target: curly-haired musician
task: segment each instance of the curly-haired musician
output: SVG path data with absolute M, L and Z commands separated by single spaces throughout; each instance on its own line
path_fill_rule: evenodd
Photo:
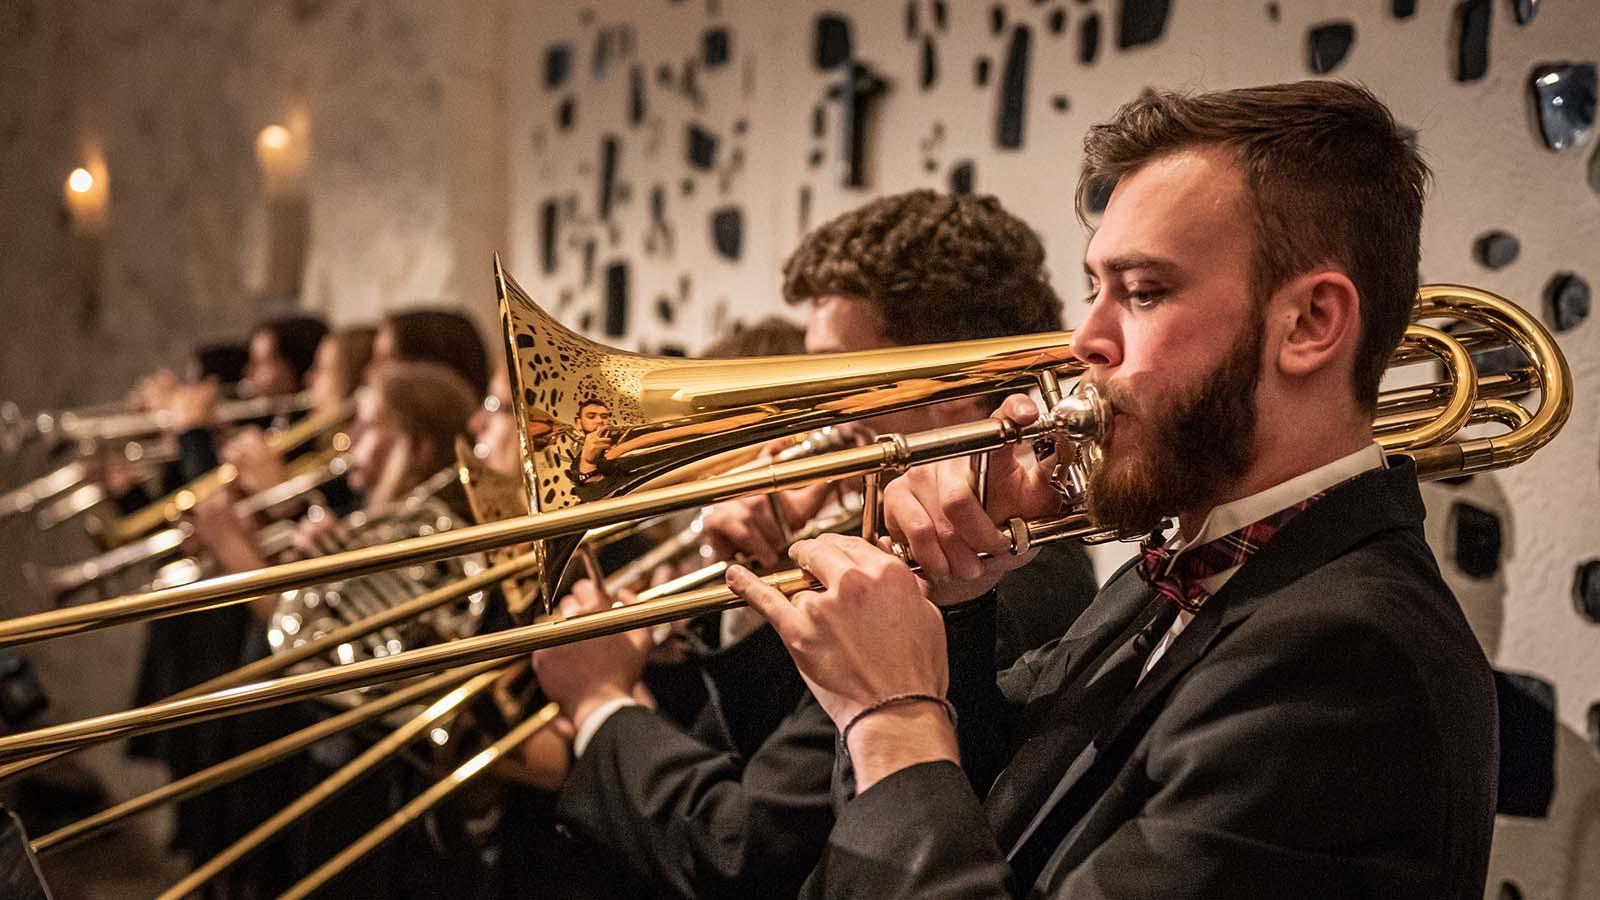
M 732 616 L 723 621 L 721 650 L 701 662 L 712 700 L 689 734 L 634 701 L 631 691 L 645 662 L 646 643 L 623 634 L 535 654 L 541 686 L 570 715 L 577 729 L 575 762 L 561 794 L 558 812 L 579 833 L 601 844 L 645 879 L 657 897 L 792 897 L 817 859 L 833 818 L 830 793 L 836 735 L 833 724 L 810 697 L 771 629 L 751 631 Z M 955 197 L 925 190 L 881 198 L 820 227 L 806 237 L 785 268 L 785 298 L 809 306 L 804 347 L 813 352 L 875 349 L 911 342 L 961 340 L 1059 329 L 1060 303 L 1044 268 L 1044 251 L 1036 235 L 991 197 Z M 1001 587 L 1000 633 L 990 650 L 1012 660 L 1066 628 L 1096 588 L 1082 548 L 1062 545 Z M 702 519 L 714 550 L 777 564 L 788 548 L 765 497 L 721 504 Z M 876 431 L 918 430 L 975 419 L 991 412 L 993 400 L 972 398 L 885 415 L 865 423 Z M 826 496 L 819 489 L 790 492 L 780 502 L 789 528 L 798 528 L 817 512 Z M 586 582 L 562 606 L 570 614 L 601 605 L 604 599 Z
M 1014 561 L 981 562 L 978 553 L 1006 550 L 990 519 L 1055 508 L 1045 466 L 1001 452 L 991 458 L 988 511 L 978 505 L 965 461 L 920 468 L 887 489 L 889 529 L 922 563 L 926 586 L 895 557 L 854 538 L 798 543 L 791 552 L 826 588 L 786 599 L 738 568 L 728 582 L 767 614 L 840 731 L 857 789 L 834 828 L 807 894 L 826 897 L 1101 898 L 1482 897 L 1495 799 L 1495 699 L 1488 665 L 1422 537 L 1423 508 L 1410 462 L 1386 463 L 1369 430 L 1381 374 L 1407 323 L 1417 289 L 1420 220 L 1427 170 L 1381 103 L 1364 89 L 1328 81 L 1190 95 L 1148 94 L 1088 134 L 1086 181 L 1116 184 L 1085 258 L 1093 291 L 1073 348 L 1116 412 L 1102 467 L 1089 485 L 1091 515 L 1126 534 L 1151 531 L 1165 514 L 1178 517 L 1176 537 L 1154 533 L 1064 638 L 990 679 L 991 586 Z M 981 801 L 958 766 L 980 735 L 1002 750 L 1003 774 Z M 1032 403 L 1016 396 L 999 413 L 1019 423 L 1033 418 Z

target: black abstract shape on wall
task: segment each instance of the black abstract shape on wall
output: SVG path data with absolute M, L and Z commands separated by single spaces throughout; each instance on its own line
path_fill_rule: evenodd
M 727 206 L 714 211 L 711 217 L 711 229 L 714 247 L 719 255 L 730 260 L 737 261 L 742 256 L 743 226 L 742 210 L 736 206 Z
M 1047 17 L 1047 27 L 1050 33 L 1057 36 L 1061 35 L 1065 31 L 1067 20 L 1067 15 L 1065 7 L 1056 7 Z
M 1499 763 L 1497 813 L 1504 815 L 1539 818 L 1547 817 L 1554 790 L 1556 721 L 1556 693 L 1553 683 L 1533 675 L 1495 670 L 1494 677 L 1499 715 L 1500 758 Z
M 1355 29 L 1353 24 L 1347 21 L 1325 23 L 1315 26 L 1309 31 L 1307 44 L 1309 68 L 1316 74 L 1325 74 L 1333 71 L 1344 61 L 1355 40 Z
M 1000 97 L 996 126 L 996 143 L 1000 148 L 1015 149 L 1022 147 L 1026 108 L 1026 99 L 1030 60 L 1031 31 L 1027 25 L 1018 25 L 1013 30 L 1006 57 L 1000 88 Z
M 726 66 L 731 57 L 731 40 L 729 32 L 726 28 L 713 28 L 705 31 L 702 35 L 702 63 L 708 71 Z
M 864 63 L 853 61 L 847 66 L 844 80 L 828 88 L 829 98 L 839 101 L 841 110 L 841 127 L 840 134 L 842 167 L 841 184 L 846 187 L 858 188 L 866 186 L 866 140 L 869 121 L 877 99 L 887 90 L 887 84 L 879 75 Z
M 827 70 L 840 66 L 852 57 L 851 27 L 847 19 L 841 16 L 825 14 L 817 17 L 814 26 L 814 63 L 817 68 Z
M 690 123 L 687 129 L 687 160 L 692 167 L 701 170 L 709 170 L 714 167 L 718 145 L 718 140 L 715 135 L 696 124 Z
M 948 26 L 948 10 L 946 0 L 932 0 L 931 6 L 936 29 L 941 32 L 946 31 Z
M 1097 13 L 1093 13 L 1084 18 L 1079 24 L 1078 31 L 1078 61 L 1085 65 L 1093 65 L 1097 59 L 1100 44 L 1101 30 L 1101 16 Z
M 811 128 L 812 137 L 819 139 L 825 137 L 826 131 L 826 109 L 825 105 L 819 103 L 814 106 L 812 111 Z
M 802 235 L 809 231 L 812 212 L 813 192 L 810 185 L 802 185 L 799 190 L 797 201 L 798 232 Z
M 629 316 L 630 295 L 629 270 L 627 261 L 618 261 L 607 265 L 605 276 L 606 305 L 605 309 L 604 332 L 608 337 L 622 337 L 626 335 Z
M 905 7 L 904 21 L 905 35 L 908 40 L 915 39 L 919 30 L 919 12 L 920 0 L 907 0 Z
M 673 71 L 671 65 L 667 63 L 663 63 L 658 65 L 656 72 L 656 81 L 658 85 L 664 87 L 671 86 L 673 79 Z
M 656 318 L 662 323 L 669 325 L 673 323 L 676 313 L 676 307 L 671 298 L 665 295 L 661 295 L 656 298 L 655 307 Z
M 1451 513 L 1454 532 L 1454 554 L 1457 567 L 1468 576 L 1479 580 L 1491 577 L 1499 570 L 1502 547 L 1502 532 L 1500 518 L 1494 513 L 1463 501 L 1458 501 L 1453 505 Z
M 1585 321 L 1590 312 L 1591 300 L 1591 290 L 1587 280 L 1571 272 L 1554 275 L 1545 287 L 1544 298 L 1550 321 L 1558 333 L 1570 330 Z
M 562 87 L 567 81 L 571 74 L 572 48 L 570 44 L 554 44 L 546 47 L 544 61 L 544 86 L 548 91 Z
M 636 126 L 642 123 L 646 117 L 645 84 L 644 68 L 639 65 L 633 65 L 630 71 L 630 84 L 628 102 L 628 118 L 631 126 Z
M 607 134 L 601 141 L 599 184 L 597 199 L 597 210 L 601 219 L 610 218 L 615 192 L 616 172 L 620 147 L 617 137 Z
M 1004 31 L 1006 23 L 1006 10 L 1004 5 L 1000 3 L 995 3 L 991 5 L 989 13 L 989 27 L 991 35 L 999 35 Z
M 1118 44 L 1120 48 L 1127 49 L 1156 41 L 1164 32 L 1170 10 L 1170 0 L 1121 0 L 1119 7 Z
M 992 61 L 988 56 L 979 56 L 974 63 L 974 82 L 979 87 L 987 86 L 991 77 Z
M 650 220 L 645 239 L 645 250 L 647 254 L 661 253 L 670 257 L 675 251 L 675 235 L 673 227 L 666 214 L 666 185 L 658 183 L 652 187 L 650 199 Z
M 939 73 L 936 44 L 931 36 L 925 36 L 921 48 L 920 73 L 919 81 L 921 89 L 925 91 L 930 90 L 937 82 Z
M 586 288 L 593 283 L 598 245 L 592 237 L 585 240 L 583 246 L 583 261 L 582 284 Z
M 1482 265 L 1488 268 L 1497 270 L 1507 267 L 1515 261 L 1520 254 L 1520 241 L 1513 235 L 1502 230 L 1492 230 L 1482 234 L 1475 239 L 1473 247 L 1474 258 Z
M 1065 94 L 1054 94 L 1051 99 L 1051 105 L 1054 110 L 1061 113 L 1069 112 L 1070 106 L 1070 100 Z
M 1460 0 L 1454 11 L 1454 31 L 1456 52 L 1454 77 L 1457 82 L 1468 82 L 1480 79 L 1486 74 L 1489 59 L 1488 46 L 1492 14 L 1490 0 Z
M 1518 25 L 1527 25 L 1537 16 L 1539 0 L 1511 0 L 1514 17 Z
M 540 255 L 542 271 L 546 275 L 553 275 L 559 264 L 558 248 L 559 228 L 559 203 L 553 199 L 547 199 L 540 204 Z
M 1269 2 L 1266 6 L 1265 10 L 1268 21 L 1275 24 L 1279 22 L 1281 18 L 1281 10 L 1278 2 Z
M 970 160 L 963 160 L 953 166 L 949 174 L 949 189 L 951 193 L 958 195 L 964 195 L 972 193 L 974 189 L 975 173 L 974 162 Z
M 1578 565 L 1575 575 L 1573 588 L 1575 605 L 1580 615 L 1589 623 L 1600 624 L 1600 560 L 1592 559 Z
M 1508 879 L 1501 882 L 1497 895 L 1497 900 L 1524 900 L 1524 895 L 1520 887 L 1513 881 Z
M 813 149 L 808 155 L 807 164 L 809 168 L 815 169 L 820 167 L 823 163 L 825 159 L 825 153 L 820 149 Z
M 575 123 L 575 111 L 576 101 L 574 97 L 568 96 L 562 100 L 558 106 L 556 123 L 559 131 L 569 131 Z
M 1416 9 L 1416 0 L 1393 0 L 1391 7 L 1391 12 L 1394 18 L 1401 20 L 1408 19 L 1415 15 Z
M 1585 143 L 1593 132 L 1596 103 L 1596 66 L 1592 64 L 1559 63 L 1536 66 L 1532 73 L 1532 90 L 1542 137 L 1547 147 L 1555 151 L 1562 151 Z

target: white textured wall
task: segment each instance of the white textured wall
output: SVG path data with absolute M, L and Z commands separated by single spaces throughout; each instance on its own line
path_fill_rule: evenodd
M 1161 41 L 1120 52 L 1115 43 L 1119 2 L 1003 2 L 1004 28 L 991 32 L 991 3 L 950 2 L 947 30 L 935 28 L 930 0 L 916 2 L 919 35 L 934 33 L 940 75 L 930 91 L 919 86 L 921 40 L 906 37 L 907 4 L 853 0 L 827 4 L 600 2 L 575 7 L 553 3 L 515 4 L 508 47 L 510 196 L 508 261 L 526 288 L 568 320 L 602 334 L 605 264 L 620 259 L 630 263 L 632 307 L 625 345 L 696 347 L 724 323 L 779 311 L 777 266 L 802 231 L 799 192 L 811 189 L 813 225 L 881 192 L 946 185 L 949 169 L 961 159 L 975 162 L 977 191 L 993 193 L 1043 233 L 1070 322 L 1080 318 L 1078 264 L 1085 243 L 1071 204 L 1083 130 L 1147 86 L 1208 89 L 1308 77 L 1307 27 L 1340 18 L 1355 24 L 1355 45 L 1333 75 L 1366 82 L 1413 128 L 1436 177 L 1424 229 L 1423 277 L 1481 285 L 1539 310 L 1544 282 L 1560 270 L 1600 279 L 1600 201 L 1585 182 L 1595 142 L 1560 155 L 1543 149 L 1530 112 L 1528 72 L 1538 62 L 1593 61 L 1600 52 L 1600 9 L 1587 0 L 1545 0 L 1529 25 L 1514 22 L 1511 2 L 1493 1 L 1487 75 L 1466 85 L 1452 79 L 1454 2 L 1425 0 L 1412 18 L 1398 22 L 1384 1 L 1288 0 L 1280 3 L 1175 1 Z M 1586 729 L 1586 710 L 1600 698 L 1600 627 L 1577 615 L 1571 594 L 1575 566 L 1593 554 L 1597 519 L 1596 326 L 1588 322 L 1559 337 L 1577 378 L 1578 403 L 1563 435 L 1530 464 L 1454 487 L 1429 485 L 1430 539 L 1495 665 L 1555 683 L 1559 718 L 1557 797 L 1549 819 L 1500 822 L 1488 897 L 1508 878 L 1528 897 L 1568 898 L 1600 896 L 1600 758 Z M 892 82 L 876 115 L 869 190 L 844 190 L 837 185 L 838 109 L 828 104 L 825 138 L 811 137 L 811 112 L 838 75 L 811 66 L 812 18 L 826 10 L 852 22 L 856 55 Z M 1033 29 L 1023 147 L 998 149 L 994 123 L 1007 41 L 1019 21 Z M 1503 545 L 1499 572 L 1479 581 L 1454 565 L 1452 504 L 1460 500 L 1500 515 Z M 742 171 L 699 173 L 685 163 L 685 127 L 698 122 L 720 137 L 719 170 L 732 147 L 744 148 Z M 730 30 L 733 61 L 723 70 L 696 72 L 703 103 L 686 96 L 681 86 L 685 62 L 699 59 L 701 34 L 718 26 Z M 710 247 L 708 215 L 727 203 L 742 208 L 747 231 L 742 261 L 721 259 Z M 620 139 L 618 179 L 632 194 L 607 220 L 598 217 L 599 147 L 608 133 Z M 1504 270 L 1489 271 L 1472 259 L 1472 240 L 1490 228 L 1503 228 L 1521 239 L 1521 257 Z M 573 204 L 560 219 L 559 267 L 547 276 L 540 267 L 540 203 L 553 197 Z M 664 186 L 676 252 L 648 251 L 650 189 Z M 634 48 L 598 76 L 592 66 L 599 33 L 633 28 Z M 541 83 L 545 48 L 565 42 L 573 47 L 572 80 L 553 92 Z M 1104 22 L 1099 60 L 1087 67 L 1077 57 L 1079 23 L 1095 11 Z M 636 64 L 646 73 L 646 119 L 629 123 L 629 69 Z M 683 276 L 692 286 L 669 325 L 656 317 L 657 296 L 678 298 Z M 557 127 L 558 105 L 571 98 L 577 113 L 569 130 Z M 989 86 L 975 85 L 975 59 L 992 59 Z M 595 242 L 595 272 L 585 280 L 582 246 Z M 1061 37 L 1046 26 L 1058 8 L 1068 17 Z M 1120 561 L 1128 550 L 1114 546 L 1100 561 Z M 662 64 L 673 72 L 669 85 L 655 79 Z M 807 160 L 820 147 L 825 160 L 814 169 Z

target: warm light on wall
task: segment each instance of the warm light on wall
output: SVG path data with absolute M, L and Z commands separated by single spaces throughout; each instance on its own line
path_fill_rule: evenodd
M 308 158 L 306 143 L 303 136 L 280 124 L 270 124 L 259 132 L 256 141 L 256 154 L 261 173 L 264 193 L 269 197 L 288 197 L 302 195 L 305 190 L 305 180 Z
M 80 167 L 73 169 L 66 179 L 64 190 L 64 198 L 74 231 L 82 234 L 98 234 L 105 226 L 109 201 L 108 179 L 103 167 L 96 165 L 93 172 L 90 167 Z

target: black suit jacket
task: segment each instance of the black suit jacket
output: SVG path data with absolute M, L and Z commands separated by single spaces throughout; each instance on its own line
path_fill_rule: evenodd
M 1354 478 L 1296 517 L 1207 603 L 1127 700 L 1101 721 L 1073 721 L 1070 704 L 1091 660 L 1150 602 L 1153 593 L 1126 567 L 1062 641 L 1026 657 L 994 683 L 979 684 L 973 636 L 952 633 L 952 679 L 961 679 L 962 728 L 1019 743 L 1077 737 L 1087 748 L 1075 768 L 1056 781 L 1027 770 L 1005 774 L 1027 787 L 1022 799 L 985 809 L 958 768 L 945 762 L 913 766 L 880 781 L 846 806 L 806 892 L 812 896 L 878 898 L 1444 898 L 1477 900 L 1482 896 L 1495 798 L 1495 696 L 1488 665 L 1422 537 L 1423 508 L 1411 464 Z M 1016 885 L 1008 855 L 1026 841 L 1027 853 L 1042 848 L 1037 877 Z
M 837 736 L 831 721 L 804 688 L 781 641 L 766 626 L 705 665 L 713 716 L 702 716 L 688 734 L 649 709 L 627 708 L 614 713 L 598 730 L 569 775 L 558 800 L 557 815 L 583 838 L 599 843 L 649 883 L 655 896 L 682 898 L 793 898 L 820 856 L 834 818 L 831 793 Z M 1080 546 L 1049 546 L 1034 562 L 1001 582 L 998 615 L 985 616 L 986 681 L 993 682 L 993 658 L 1011 660 L 1061 634 L 1080 614 L 1094 593 L 1093 570 Z

